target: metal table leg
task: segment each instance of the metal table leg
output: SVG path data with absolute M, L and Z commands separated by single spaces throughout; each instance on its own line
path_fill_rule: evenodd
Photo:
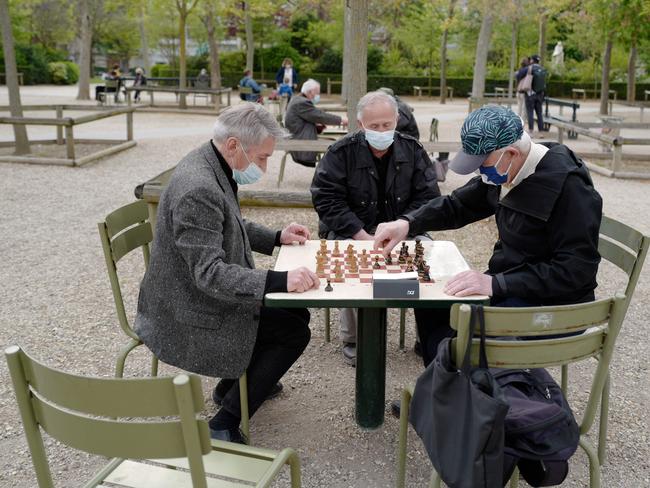
M 374 429 L 380 427 L 383 423 L 384 417 L 385 395 L 386 357 L 387 311 L 383 308 L 360 308 L 358 312 L 356 373 L 356 419 L 359 426 L 368 429 Z

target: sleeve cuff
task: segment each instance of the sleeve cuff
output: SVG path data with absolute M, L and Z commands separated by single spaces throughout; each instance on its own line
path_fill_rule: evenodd
M 276 234 L 274 246 L 277 247 L 281 246 L 281 235 L 282 231 L 280 229 Z
M 497 274 L 492 276 L 492 286 L 493 296 L 507 296 L 507 286 L 503 272 Z
M 281 272 L 269 270 L 267 274 L 266 282 L 265 283 L 264 294 L 268 293 L 277 292 L 287 292 L 287 279 L 288 271 Z

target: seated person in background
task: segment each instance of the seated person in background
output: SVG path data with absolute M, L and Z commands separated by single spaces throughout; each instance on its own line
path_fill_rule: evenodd
M 196 79 L 196 85 L 194 85 L 198 88 L 206 88 L 210 87 L 210 76 L 205 68 L 202 68 L 199 74 Z
M 256 182 L 263 175 L 277 139 L 286 135 L 271 114 L 258 104 L 243 103 L 226 110 L 218 117 L 214 127 L 212 140 L 193 150 L 180 161 L 160 199 L 156 228 L 149 266 L 141 284 L 135 327 L 140 338 L 161 361 L 198 374 L 222 378 L 214 390 L 213 399 L 222 407 L 209 422 L 212 438 L 241 443 L 245 440 L 238 428 L 241 419 L 238 377 L 247 372 L 249 409 L 251 417 L 267 398 L 279 393 L 281 386 L 278 381 L 302 353 L 310 340 L 309 313 L 306 309 L 264 308 L 262 299 L 267 292 L 303 292 L 320 286 L 316 274 L 303 267 L 281 272 L 255 269 L 253 251 L 271 255 L 275 246 L 309 240 L 307 227 L 293 223 L 280 232 L 242 218 L 237 197 L 239 185 Z
M 398 108 L 399 116 L 396 129 L 400 133 L 409 135 L 417 140 L 420 138 L 419 130 L 413 113 L 414 109 L 409 105 L 396 96 L 391 88 L 382 87 L 377 90 L 383 92 L 391 96 L 396 100 Z
M 409 234 L 439 230 L 456 229 L 494 215 L 499 236 L 486 272 L 469 270 L 452 277 L 445 285 L 445 294 L 461 297 L 476 294 L 490 296 L 492 306 L 515 307 L 557 305 L 587 302 L 593 300 L 600 255 L 598 251 L 599 231 L 602 214 L 602 199 L 594 187 L 586 165 L 567 147 L 557 143 L 537 144 L 524 132 L 521 118 L 509 109 L 497 106 L 487 106 L 470 113 L 461 130 L 462 149 L 449 165 L 458 174 L 481 173 L 449 195 L 432 199 L 420 208 L 400 215 L 396 221 L 379 224 L 375 236 L 375 246 L 387 253 Z M 434 322 L 418 323 L 425 367 L 434 359 L 440 341 L 454 332 L 449 325 L 449 311 L 441 309 Z
M 320 83 L 310 78 L 303 84 L 299 95 L 292 97 L 287 107 L 285 118 L 285 125 L 292 135 L 292 139 L 309 140 L 316 140 L 324 125 L 340 125 L 347 126 L 347 117 L 330 114 L 315 107 L 320 99 Z M 295 151 L 290 154 L 296 162 L 305 166 L 315 167 L 317 158 L 317 152 L 301 152 Z
M 361 98 L 357 107 L 357 116 L 361 130 L 348 135 L 333 144 L 322 158 L 315 172 L 311 187 L 312 199 L 320 221 L 319 237 L 334 239 L 372 240 L 376 226 L 413 211 L 440 195 L 433 166 L 426 152 L 420 143 L 412 137 L 395 131 L 398 118 L 398 105 L 393 97 L 383 92 L 377 91 L 368 93 Z M 356 309 L 342 309 L 340 315 L 340 336 L 344 345 L 343 350 L 344 360 L 351 365 L 356 364 Z M 427 320 L 428 310 L 416 309 L 416 321 Z
M 108 87 L 105 85 L 97 85 L 95 88 L 95 100 L 101 103 L 102 99 L 102 94 L 110 93 L 114 93 L 115 101 L 118 101 L 119 86 L 119 82 L 120 78 L 116 71 L 112 69 L 110 72 L 102 74 L 102 78 L 105 82 L 110 81 L 118 80 L 118 87 Z
M 283 83 L 279 85 L 278 94 L 280 97 L 285 96 L 287 96 L 290 100 L 293 94 L 293 89 L 290 83 L 290 82 L 289 78 L 284 78 Z
M 245 101 L 258 102 L 262 88 L 252 77 L 252 71 L 247 69 L 244 73 L 244 77 L 240 80 L 239 85 L 240 87 L 251 88 L 253 93 L 248 94 L 240 93 L 240 98 Z
M 135 78 L 133 84 L 134 87 L 143 86 L 147 85 L 147 80 L 144 74 L 144 70 L 138 66 L 135 71 Z M 134 98 L 135 102 L 140 102 L 140 91 L 136 90 L 134 94 Z

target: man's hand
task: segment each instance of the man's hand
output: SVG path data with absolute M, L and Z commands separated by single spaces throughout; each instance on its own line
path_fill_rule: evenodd
M 449 295 L 463 297 L 473 295 L 483 295 L 492 296 L 492 276 L 472 270 L 468 270 L 460 273 L 451 278 L 445 285 L 444 292 Z
M 343 115 L 342 117 L 341 115 L 341 126 L 346 127 L 348 126 L 348 120 L 347 116 Z
M 281 244 L 290 245 L 294 242 L 298 242 L 300 244 L 304 244 L 306 240 L 308 240 L 310 236 L 309 230 L 305 226 L 298 224 L 294 222 L 288 225 L 281 233 L 280 240 Z
M 356 233 L 351 237 L 355 240 L 374 240 L 373 236 L 368 233 L 362 228 Z
M 318 289 L 320 285 L 320 280 L 316 274 L 305 267 L 301 267 L 299 268 L 288 271 L 287 276 L 287 291 L 301 293 L 313 289 Z
M 409 229 L 409 222 L 403 219 L 399 219 L 391 222 L 380 223 L 375 231 L 374 244 L 374 248 L 377 249 L 383 248 L 383 252 L 384 256 L 388 256 L 392 250 L 396 245 L 407 237 Z

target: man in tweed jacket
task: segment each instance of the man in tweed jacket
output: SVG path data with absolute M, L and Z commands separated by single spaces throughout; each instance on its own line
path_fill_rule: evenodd
M 302 292 L 319 286 L 319 278 L 305 267 L 283 272 L 255 269 L 252 251 L 271 255 L 275 246 L 309 239 L 309 230 L 294 222 L 281 231 L 275 231 L 242 218 L 237 197 L 238 184 L 252 183 L 262 176 L 277 139 L 286 133 L 260 104 L 243 103 L 224 112 L 216 121 L 212 140 L 191 152 L 181 160 L 160 200 L 156 230 L 149 267 L 142 282 L 135 325 L 140 338 L 160 360 L 177 367 L 200 374 L 223 378 L 216 387 L 213 397 L 223 406 L 210 423 L 212 438 L 241 442 L 238 377 L 247 371 L 251 417 L 271 392 L 281 387 L 277 382 L 302 353 L 310 338 L 309 314 L 306 309 L 270 309 L 261 305 L 267 292 Z

